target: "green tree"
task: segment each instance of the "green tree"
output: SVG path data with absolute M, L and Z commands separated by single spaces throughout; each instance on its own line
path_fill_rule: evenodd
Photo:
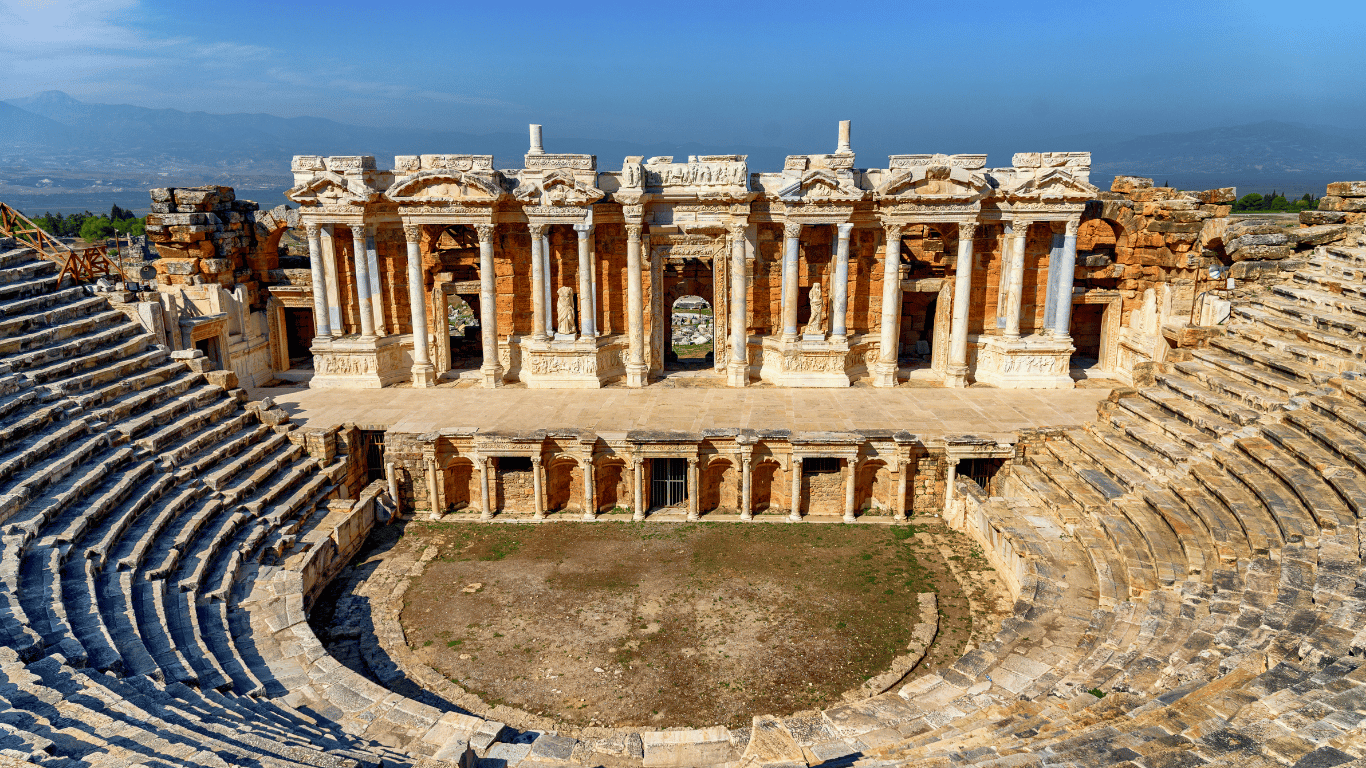
M 113 236 L 116 230 L 108 218 L 101 216 L 90 216 L 83 221 L 78 234 L 80 238 L 89 241 L 101 241 Z

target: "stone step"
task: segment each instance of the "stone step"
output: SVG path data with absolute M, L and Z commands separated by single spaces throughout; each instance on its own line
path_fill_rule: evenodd
M 41 258 L 34 249 L 26 245 L 21 246 L 17 240 L 10 238 L 0 238 L 0 267 L 8 268 L 39 260 Z
M 1099 429 L 1091 431 L 1069 430 L 1065 434 L 1073 446 L 1128 490 L 1132 491 L 1152 482 L 1152 477 L 1144 467 L 1160 461 L 1152 452 L 1113 430 Z
M 1070 440 L 1050 440 L 1044 447 L 1070 472 L 1069 481 L 1073 476 L 1091 487 L 1106 501 L 1112 501 L 1126 495 L 1130 490 L 1126 485 L 1118 481 L 1109 473 L 1076 447 Z M 1054 476 L 1054 481 L 1059 482 L 1061 478 Z
M 1366 518 L 1366 475 L 1348 460 L 1315 442 L 1313 438 L 1298 430 L 1284 424 L 1266 423 L 1258 426 L 1262 434 L 1280 447 L 1306 464 L 1335 490 L 1339 498 L 1348 505 L 1356 518 Z
M 1220 501 L 1212 497 L 1201 484 L 1189 475 L 1169 479 L 1167 497 L 1184 504 L 1191 513 L 1200 519 L 1213 542 L 1219 563 L 1227 563 L 1250 558 L 1255 554 L 1264 556 L 1279 545 L 1279 533 L 1274 531 L 1269 533 L 1254 526 L 1247 526 Z
M 1298 364 L 1322 371 L 1336 373 L 1359 370 L 1363 364 L 1361 359 L 1350 353 L 1345 354 L 1339 351 L 1326 349 L 1314 344 L 1305 343 L 1297 338 L 1288 338 L 1278 333 L 1267 334 L 1242 324 L 1235 323 L 1230 326 L 1229 333 L 1230 338 L 1241 340 L 1253 346 L 1284 357 L 1293 364 Z
M 1287 540 L 1281 526 L 1266 507 L 1240 482 L 1213 463 L 1201 460 L 1189 463 L 1191 475 L 1213 498 L 1218 500 L 1240 524 L 1248 536 L 1250 544 L 1256 554 L 1265 541 L 1268 551 L 1279 550 Z M 1292 541 L 1299 541 L 1302 535 L 1294 532 Z
M 83 287 L 74 286 L 62 289 L 36 293 L 23 298 L 16 298 L 0 302 L 0 318 L 20 318 L 37 313 L 41 313 L 48 308 L 54 308 L 75 302 L 90 301 L 95 302 L 95 306 L 104 306 L 108 301 L 101 297 L 88 297 Z
M 209 467 L 237 455 L 264 439 L 271 430 L 268 426 L 260 423 L 251 413 L 243 411 L 230 416 L 219 423 L 187 437 L 184 441 L 164 450 L 157 459 L 166 468 L 182 467 L 197 475 L 202 475 Z
M 46 381 L 56 377 L 35 378 L 34 374 L 59 362 L 89 356 L 114 346 L 129 338 L 143 333 L 141 325 L 127 320 L 121 313 L 114 312 L 123 322 L 103 322 L 85 325 L 82 332 L 67 336 L 48 344 L 23 352 L 12 352 L 5 357 L 6 361 L 16 372 L 28 372 L 31 378 L 38 381 Z M 103 315 L 102 319 L 109 320 L 109 315 Z
M 35 259 L 27 261 L 21 261 L 8 265 L 0 265 L 0 285 L 7 285 L 27 281 L 46 276 L 56 276 L 59 271 L 56 263 L 43 259 Z
M 139 570 L 149 550 L 162 530 L 187 509 L 199 502 L 207 490 L 196 483 L 176 488 L 154 504 L 129 527 L 127 533 L 110 555 L 110 560 L 115 562 L 120 570 Z
M 1288 400 L 1283 396 L 1265 388 L 1252 385 L 1237 377 L 1230 375 L 1223 369 L 1199 360 L 1190 360 L 1171 364 L 1172 369 L 1186 377 L 1193 380 L 1211 392 L 1218 394 L 1235 403 L 1239 403 L 1249 409 L 1266 412 L 1275 410 L 1285 405 Z
M 24 361 L 28 354 L 34 354 L 61 345 L 65 342 L 90 337 L 107 330 L 126 324 L 128 318 L 122 312 L 108 309 L 106 303 L 104 311 L 73 317 L 23 334 L 0 338 L 0 355 L 8 356 L 8 361 Z M 28 367 L 21 362 L 15 368 Z
M 1274 328 L 1282 333 L 1308 343 L 1321 345 L 1327 349 L 1335 349 L 1344 354 L 1352 355 L 1366 352 L 1358 346 L 1366 337 L 1355 315 L 1345 315 L 1298 303 L 1271 295 L 1262 295 L 1250 300 L 1249 304 L 1235 304 L 1232 309 L 1233 314 Z
M 1300 429 L 1320 444 L 1360 470 L 1366 471 L 1366 433 L 1353 428 L 1355 424 L 1346 420 L 1359 414 L 1359 410 L 1340 398 L 1316 397 L 1310 399 L 1310 407 L 1287 411 L 1284 416 L 1285 422 Z
M 166 680 L 184 683 L 188 685 L 199 685 L 199 679 L 194 668 L 184 656 L 174 640 L 166 613 L 164 599 L 166 584 L 164 580 L 135 581 L 132 586 L 131 602 L 136 616 L 138 628 L 148 651 L 162 670 Z
M 159 345 L 153 345 L 144 351 L 122 358 L 106 362 L 91 369 L 64 379 L 51 385 L 55 389 L 66 395 L 75 397 L 81 392 L 91 388 L 99 387 L 120 378 L 136 376 L 140 372 L 160 365 L 170 356 L 166 348 Z
M 133 571 L 120 571 L 115 568 L 106 567 L 99 570 L 96 575 L 97 599 L 102 620 L 122 658 L 123 667 L 130 675 L 145 676 L 162 679 L 164 673 L 150 653 L 142 637 L 132 603 L 134 576 Z
M 1340 295 L 1352 300 L 1366 299 L 1366 291 L 1360 278 L 1356 276 L 1348 277 L 1342 273 L 1335 274 L 1328 270 L 1299 270 L 1291 276 L 1290 283 L 1295 286 L 1331 294 Z M 1360 271 L 1354 267 L 1351 271 L 1355 276 Z
M 38 541 L 39 546 L 48 547 L 79 544 L 87 531 L 98 526 L 109 515 L 120 509 L 128 498 L 144 492 L 156 481 L 153 475 L 155 464 L 151 461 L 143 461 L 132 466 L 124 473 L 111 475 L 107 478 L 108 488 L 85 504 L 79 505 L 52 521 L 44 528 Z
M 1184 445 L 1172 439 L 1163 431 L 1151 429 L 1148 423 L 1133 417 L 1132 412 L 1123 409 L 1110 412 L 1105 420 L 1116 432 L 1122 434 L 1155 457 L 1159 457 L 1173 467 L 1182 463 L 1190 457 L 1190 450 Z
M 1092 485 L 1068 470 L 1065 465 L 1054 457 L 1051 450 L 1046 446 L 1044 451 L 1030 451 L 1026 456 L 1026 461 L 1032 465 L 1058 489 L 1064 493 L 1077 506 L 1085 512 L 1105 507 L 1112 498 L 1098 490 Z
M 1173 412 L 1164 406 L 1160 406 L 1148 397 L 1131 396 L 1120 398 L 1117 406 L 1143 422 L 1145 429 L 1164 434 L 1182 446 L 1181 454 L 1188 454 L 1193 451 L 1199 452 L 1214 440 L 1210 433 L 1185 421 L 1173 417 Z M 1210 413 L 1203 416 L 1206 421 L 1218 418 Z M 1191 407 L 1191 412 L 1200 415 L 1196 408 Z M 1182 407 L 1177 402 L 1174 407 Z
M 1137 533 L 1142 539 L 1155 570 L 1159 584 L 1169 586 L 1193 573 L 1199 573 L 1203 566 L 1203 557 L 1198 555 L 1193 561 L 1187 558 L 1186 551 L 1176 533 L 1164 520 L 1145 504 L 1127 499 L 1120 499 L 1111 506 L 1130 522 L 1132 531 Z M 1111 525 L 1108 516 L 1101 519 L 1108 529 Z M 1191 546 L 1190 551 L 1199 554 L 1199 547 Z
M 84 556 L 92 560 L 100 568 L 104 568 L 109 561 L 116 544 L 135 522 L 175 485 L 175 477 L 164 473 L 153 476 L 145 486 L 114 512 L 110 514 L 94 529 L 87 534 L 84 543 Z
M 21 301 L 33 297 L 52 293 L 59 287 L 56 275 L 50 275 L 14 282 L 0 283 L 0 311 L 8 315 L 12 307 L 21 305 Z
M 1255 366 L 1241 356 L 1230 354 L 1220 349 L 1210 348 L 1199 348 L 1191 350 L 1193 359 L 1209 364 L 1212 368 L 1225 370 L 1235 381 L 1241 381 L 1253 387 L 1262 389 L 1277 397 L 1288 398 L 1302 393 L 1311 388 L 1304 382 L 1286 375 Z
M 1255 422 L 1263 415 L 1260 411 L 1248 407 L 1239 400 L 1228 397 L 1205 386 L 1197 379 L 1165 373 L 1156 373 L 1155 379 L 1159 386 L 1214 413 L 1227 423 L 1242 426 Z
M 31 347 L 33 343 L 21 341 L 50 332 L 53 327 L 89 318 L 107 315 L 108 302 L 100 297 L 88 297 L 78 288 L 53 293 L 51 302 L 42 302 L 35 298 L 30 306 L 21 308 L 12 306 L 0 321 L 0 339 L 4 340 L 5 354 Z M 122 313 L 115 313 L 122 319 Z
M 1187 573 L 1198 576 L 1201 581 L 1209 581 L 1211 573 L 1221 561 L 1219 550 L 1208 527 L 1200 516 L 1193 514 L 1186 504 L 1176 497 L 1168 490 L 1149 486 L 1139 494 L 1149 513 L 1152 530 L 1160 532 L 1165 539 L 1169 530 L 1183 554 Z M 1153 521 L 1159 521 L 1166 526 L 1152 524 Z
M 46 383 L 76 376 L 81 373 L 90 373 L 107 370 L 118 363 L 127 361 L 147 351 L 154 339 L 151 335 L 140 332 L 140 326 L 130 326 L 135 333 L 120 338 L 114 343 L 100 347 L 86 354 L 65 358 L 44 367 L 28 369 L 24 373 L 34 383 Z
M 218 392 L 197 392 L 192 390 L 179 398 L 189 403 L 192 407 L 198 405 L 198 409 L 183 413 L 161 428 L 137 440 L 137 445 L 150 453 L 158 454 L 167 447 L 194 435 L 218 421 L 229 417 L 240 409 L 240 405 L 236 400 L 217 397 L 223 390 L 215 386 L 209 385 Z
M 1210 338 L 1210 346 L 1240 358 L 1253 367 L 1262 369 L 1301 382 L 1301 387 L 1311 388 L 1315 386 L 1321 386 L 1330 379 L 1335 371 L 1325 371 L 1306 366 L 1304 362 L 1296 359 L 1287 354 L 1256 345 L 1242 339 L 1226 336 Z
M 1325 532 L 1356 527 L 1356 515 L 1338 497 L 1336 492 L 1324 481 L 1317 471 L 1284 452 L 1279 446 L 1263 437 L 1243 437 L 1233 442 L 1249 457 L 1278 477 L 1313 517 L 1320 529 Z
M 100 671 L 110 671 L 120 676 L 124 671 L 123 658 L 105 624 L 99 609 L 96 567 L 91 560 L 83 557 L 74 559 L 65 566 L 62 575 L 62 600 L 76 637 L 85 648 L 89 665 Z
M 157 581 L 162 597 L 168 630 L 182 656 L 192 665 L 198 678 L 199 688 L 225 690 L 232 688 L 232 681 L 223 670 L 203 639 L 197 612 L 194 608 L 195 593 L 175 588 L 174 584 Z
M 204 383 L 203 377 L 189 372 L 180 363 L 169 363 L 145 369 L 84 395 L 77 395 L 72 398 L 79 406 L 86 409 L 92 417 L 104 422 L 111 422 L 127 418 L 136 412 L 149 409 L 157 402 L 183 394 L 195 385 Z
M 1282 283 L 1271 287 L 1272 295 L 1309 307 L 1314 307 L 1326 312 L 1338 314 L 1345 317 L 1356 316 L 1366 316 L 1366 303 L 1341 294 L 1292 283 Z
M 53 424 L 47 420 L 52 414 L 41 416 L 36 415 L 41 424 L 34 426 L 33 432 L 37 432 L 39 426 L 46 426 L 50 429 L 23 440 L 23 433 L 29 431 L 27 427 L 9 434 L 10 446 L 14 451 L 0 460 L 0 483 L 17 477 L 22 470 L 35 466 L 50 456 L 61 452 L 63 448 L 75 441 L 90 435 L 89 421 L 83 419 Z
M 1319 526 L 1312 516 L 1295 498 L 1293 493 L 1288 489 L 1270 472 L 1244 457 L 1243 453 L 1227 450 L 1214 451 L 1214 460 L 1260 500 L 1281 530 L 1283 539 L 1290 543 L 1296 543 L 1301 540 L 1316 542 L 1320 533 Z

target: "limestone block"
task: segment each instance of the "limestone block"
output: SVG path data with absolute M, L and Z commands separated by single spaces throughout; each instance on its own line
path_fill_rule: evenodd
M 214 258 L 201 260 L 200 270 L 207 274 L 213 274 L 230 271 L 232 270 L 232 262 L 227 259 Z
M 1256 234 L 1246 234 L 1235 237 L 1225 243 L 1226 250 L 1232 252 L 1244 247 L 1251 246 L 1285 245 L 1290 242 L 1290 238 L 1283 230 L 1274 233 Z
M 1332 182 L 1327 185 L 1326 195 L 1344 197 L 1366 197 L 1366 181 L 1344 181 L 1342 182 Z
M 784 724 L 772 716 L 765 715 L 753 717 L 751 740 L 745 750 L 741 759 L 742 764 L 768 766 L 775 768 L 804 768 L 807 764 L 802 750 L 791 733 Z
M 1289 236 L 1302 247 L 1320 245 L 1340 240 L 1348 234 L 1349 228 L 1342 224 L 1325 224 L 1321 225 L 1304 227 L 1289 232 Z
M 235 372 L 231 370 L 213 370 L 205 372 L 205 377 L 210 383 L 221 387 L 226 390 L 236 389 L 238 386 L 238 380 Z
M 178 350 L 171 353 L 171 358 L 174 360 L 186 361 L 206 357 L 201 350 L 197 349 Z
M 183 188 L 173 190 L 173 198 L 177 206 L 196 206 L 211 205 L 217 201 L 217 187 L 199 187 L 197 188 Z
M 1294 251 L 1293 247 L 1289 245 L 1253 245 L 1241 248 L 1229 254 L 1235 262 L 1251 260 L 1274 260 L 1283 259 L 1293 255 Z
M 1307 210 L 1300 212 L 1299 217 L 1301 224 L 1308 225 L 1340 224 L 1346 222 L 1347 216 L 1342 212 L 1317 210 Z
M 1350 198 L 1335 196 L 1323 196 L 1319 202 L 1319 210 L 1324 211 L 1355 212 L 1366 212 L 1366 198 Z
M 1207 190 L 1197 193 L 1197 196 L 1201 202 L 1209 204 L 1233 203 L 1236 199 L 1236 187 L 1226 187 Z
M 1111 185 L 1111 191 L 1121 193 L 1130 193 L 1137 189 L 1152 188 L 1153 184 L 1152 179 L 1132 176 L 1116 176 Z
M 693 766 L 719 764 L 728 760 L 732 747 L 729 731 L 720 725 L 705 729 L 650 732 L 641 734 L 644 757 L 642 765 L 646 768 L 689 768 Z
M 173 199 L 173 194 L 174 190 L 171 188 L 154 188 L 148 191 L 151 199 L 154 203 L 170 203 Z
M 198 272 L 198 258 L 177 258 L 173 255 L 163 253 L 161 259 L 157 261 L 158 271 L 169 275 L 191 275 Z M 176 252 L 176 255 L 184 256 L 184 252 Z

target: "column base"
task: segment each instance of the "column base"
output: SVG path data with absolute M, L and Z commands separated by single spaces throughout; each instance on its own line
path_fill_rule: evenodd
M 632 518 L 634 522 L 643 522 L 646 518 L 646 513 L 642 510 L 635 510 L 633 514 Z
M 890 363 L 881 361 L 874 363 L 871 373 L 872 386 L 882 388 L 891 388 L 897 386 L 897 377 L 898 365 L 894 362 Z
M 746 387 L 749 382 L 749 366 L 747 361 L 743 361 L 734 359 L 727 364 L 727 385 L 731 387 Z
M 852 524 L 857 522 L 857 516 L 851 513 L 843 516 L 843 523 L 848 524 Z
M 648 368 L 644 363 L 636 364 L 626 364 L 626 387 L 639 388 L 646 386 L 648 379 Z
M 967 368 L 965 364 L 961 366 L 949 366 L 944 375 L 944 386 L 952 388 L 963 388 L 967 387 Z
M 404 380 L 402 341 L 408 337 L 391 336 L 382 338 L 368 337 L 349 337 L 338 339 L 327 337 L 316 338 L 311 349 L 314 365 L 314 374 L 309 383 L 310 388 L 357 388 L 362 389 L 381 388 Z
M 790 522 L 801 522 L 802 520 L 800 513 L 789 513 L 787 520 Z
M 977 360 L 976 380 L 1005 389 L 1069 389 L 1075 386 L 1069 372 L 1071 355 L 1074 350 L 1069 337 L 1036 335 L 1013 339 L 1005 337 L 983 337 Z
M 434 366 L 429 363 L 420 363 L 414 365 L 411 370 L 412 380 L 412 386 L 415 388 L 431 388 L 435 386 L 436 382 L 436 376 Z
M 501 386 L 503 381 L 503 370 L 500 364 L 489 365 L 481 366 L 481 374 L 484 388 L 496 388 Z
M 582 521 L 596 521 L 596 514 L 591 511 L 586 511 L 582 516 Z
M 686 516 L 686 521 L 691 522 L 696 522 L 700 520 L 700 514 L 695 512 L 689 512 Z
M 488 522 L 493 520 L 494 516 L 493 512 L 489 511 L 482 511 L 480 517 L 480 521 Z

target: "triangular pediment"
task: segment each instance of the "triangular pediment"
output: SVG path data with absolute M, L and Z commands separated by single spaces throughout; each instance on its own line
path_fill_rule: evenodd
M 867 195 L 866 191 L 858 188 L 851 179 L 842 178 L 829 169 L 820 168 L 804 171 L 801 176 L 785 187 L 779 190 L 778 197 L 783 200 L 792 201 L 846 201 L 851 202 L 861 200 Z
M 1013 198 L 1072 200 L 1082 200 L 1093 199 L 1101 191 L 1096 187 L 1076 177 L 1064 170 L 1055 168 L 1046 172 L 1035 178 L 1027 180 L 1010 190 L 1009 195 Z
M 492 174 L 443 170 L 421 172 L 398 179 L 385 193 L 386 198 L 401 203 L 493 203 L 505 193 Z
M 366 185 L 363 181 L 345 177 L 333 172 L 328 171 L 317 174 L 309 180 L 287 191 L 285 195 L 288 199 L 301 205 L 323 205 L 327 206 L 350 205 L 362 205 L 375 199 L 379 193 Z
M 984 176 L 947 163 L 918 166 L 896 172 L 875 190 L 879 199 L 911 199 L 920 198 L 943 201 L 958 200 L 969 201 L 979 199 L 990 193 L 993 188 Z
M 528 179 L 522 182 L 513 193 L 514 197 L 522 203 L 552 206 L 585 206 L 596 202 L 604 196 L 604 192 L 591 184 L 580 181 L 570 169 L 555 169 L 545 173 L 537 180 Z

